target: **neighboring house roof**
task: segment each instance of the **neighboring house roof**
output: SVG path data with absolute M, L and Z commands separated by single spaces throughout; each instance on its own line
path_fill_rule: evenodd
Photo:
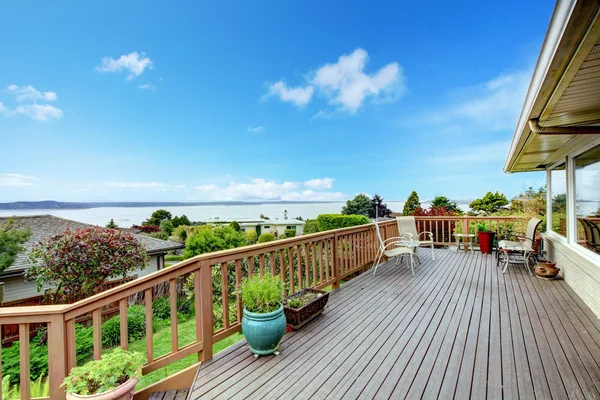
M 26 216 L 0 217 L 0 223 L 4 224 L 11 218 L 14 222 L 15 226 L 19 228 L 29 228 L 31 232 L 31 236 L 29 240 L 22 245 L 26 250 L 19 253 L 12 265 L 3 272 L 1 276 L 8 276 L 19 275 L 29 267 L 28 254 L 31 248 L 40 241 L 61 233 L 68 229 L 72 230 L 76 229 L 94 227 L 93 225 L 49 215 L 37 215 L 35 216 Z M 162 240 L 139 234 L 132 234 L 139 242 L 145 246 L 146 250 L 149 255 L 161 254 L 167 251 L 184 248 L 183 244 Z
M 540 171 L 557 162 L 564 161 L 565 157 L 573 151 L 599 138 L 600 128 L 600 72 L 599 66 L 600 43 L 600 20 L 597 1 L 565 0 L 557 2 L 533 75 L 509 150 L 504 167 L 504 172 Z
M 305 225 L 305 221 L 302 221 L 294 219 L 280 219 L 268 220 L 260 219 L 256 220 L 246 219 L 236 219 L 238 220 L 230 219 L 212 219 L 203 222 L 209 224 L 228 224 L 234 221 L 238 222 L 242 226 L 244 227 L 260 225 Z

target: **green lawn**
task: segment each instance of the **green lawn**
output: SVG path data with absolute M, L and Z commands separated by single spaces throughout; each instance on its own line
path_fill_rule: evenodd
M 184 369 L 197 362 L 197 354 L 193 354 L 142 377 L 136 388 L 138 390 L 148 386 L 166 377 Z M 155 359 L 171 351 L 171 328 L 168 326 L 159 330 L 153 335 L 154 355 Z M 178 324 L 178 332 L 179 348 L 195 341 L 195 319 L 193 318 L 185 322 Z M 241 333 L 237 333 L 213 345 L 213 355 L 244 338 Z M 142 339 L 129 344 L 129 351 L 135 351 L 146 354 L 146 340 Z

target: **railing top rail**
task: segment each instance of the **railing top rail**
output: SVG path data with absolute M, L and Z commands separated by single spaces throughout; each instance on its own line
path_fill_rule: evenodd
M 467 219 L 475 221 L 478 220 L 510 220 L 529 219 L 528 217 L 522 216 L 415 216 L 415 219 L 422 220 L 463 220 Z
M 69 305 L 43 305 L 39 306 L 30 306 L 8 307 L 4 307 L 0 308 L 0 318 L 15 317 L 26 317 L 41 316 L 44 321 L 49 320 L 51 315 L 61 314 L 64 313 L 68 306 Z

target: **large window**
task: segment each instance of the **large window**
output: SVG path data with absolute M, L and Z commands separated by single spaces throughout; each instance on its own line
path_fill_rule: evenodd
M 597 253 L 600 253 L 600 150 L 600 146 L 597 146 L 574 158 L 575 176 L 576 213 L 578 222 L 577 227 L 577 243 Z
M 558 166 L 550 171 L 550 179 L 552 210 L 552 222 L 551 226 L 553 231 L 565 237 L 566 237 L 567 225 L 566 194 L 566 175 L 565 164 Z

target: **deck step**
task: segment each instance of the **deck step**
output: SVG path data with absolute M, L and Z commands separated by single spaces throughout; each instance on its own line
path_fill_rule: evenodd
M 187 399 L 188 389 L 184 389 L 182 390 L 172 390 L 164 392 L 155 392 L 150 396 L 150 400 L 182 400 Z

